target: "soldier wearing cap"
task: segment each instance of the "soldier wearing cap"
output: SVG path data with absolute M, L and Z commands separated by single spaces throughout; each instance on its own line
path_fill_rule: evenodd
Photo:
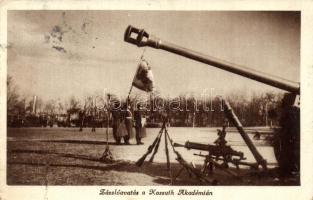
M 116 144 L 120 144 L 121 142 L 121 137 L 118 133 L 118 129 L 120 125 L 120 120 L 121 116 L 119 108 L 119 102 L 115 101 L 113 107 L 112 111 L 111 109 L 112 115 L 112 123 L 113 135 L 114 139 L 116 142 Z

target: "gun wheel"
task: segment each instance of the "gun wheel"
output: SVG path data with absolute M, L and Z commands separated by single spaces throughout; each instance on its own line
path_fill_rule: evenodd
M 288 116 L 285 120 L 284 127 L 276 133 L 276 136 L 273 144 L 274 148 L 274 153 L 277 161 L 279 165 L 279 169 L 282 176 L 287 176 L 292 174 L 296 172 L 297 174 L 300 170 L 300 118 L 299 113 L 300 115 L 300 110 L 294 107 L 289 110 Z

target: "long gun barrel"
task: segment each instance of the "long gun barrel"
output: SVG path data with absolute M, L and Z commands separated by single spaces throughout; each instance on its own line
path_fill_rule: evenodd
M 189 150 L 191 149 L 198 150 L 207 151 L 212 155 L 219 156 L 230 155 L 237 156 L 241 158 L 245 157 L 244 156 L 242 152 L 237 151 L 233 150 L 230 146 L 224 146 L 222 147 L 214 145 L 207 144 L 209 145 L 199 143 L 191 142 L 187 141 L 183 146 L 183 144 L 175 143 L 172 145 L 175 147 L 183 147 Z
M 148 46 L 153 48 L 160 49 L 180 55 L 203 63 L 240 75 L 271 86 L 284 90 L 288 91 L 295 94 L 300 94 L 300 84 L 293 82 L 268 74 L 249 68 L 228 62 L 190 50 L 168 42 L 162 40 L 155 37 L 151 37 L 145 30 L 136 28 L 132 26 L 128 26 L 125 32 L 124 39 L 125 41 L 136 45 L 140 47 Z

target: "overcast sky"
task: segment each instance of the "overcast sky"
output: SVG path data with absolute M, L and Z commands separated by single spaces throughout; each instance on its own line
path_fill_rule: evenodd
M 143 50 L 122 40 L 126 27 L 130 24 L 139 28 L 143 28 L 148 32 L 164 40 L 219 58 L 298 82 L 300 69 L 300 14 L 296 12 L 222 12 L 196 11 L 192 12 L 156 11 L 9 11 L 8 18 L 8 41 L 11 47 L 8 52 L 8 74 L 13 77 L 21 92 L 30 96 L 35 94 L 43 99 L 57 98 L 64 99 L 73 95 L 80 97 L 101 93 L 105 89 L 120 96 L 126 96 Z M 215 88 L 215 93 L 226 93 L 236 91 L 244 91 L 248 93 L 274 89 L 256 82 L 189 59 L 160 50 L 147 48 L 143 57 L 151 64 L 156 86 L 163 96 L 174 96 L 188 92 L 201 93 L 204 89 Z M 135 89 L 135 93 L 143 93 Z

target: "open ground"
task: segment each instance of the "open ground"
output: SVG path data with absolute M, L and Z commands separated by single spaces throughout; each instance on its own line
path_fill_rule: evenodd
M 110 150 L 114 157 L 114 162 L 110 163 L 105 163 L 100 160 L 106 146 L 106 129 L 97 129 L 95 133 L 89 128 L 85 128 L 83 132 L 79 132 L 77 128 L 52 128 L 8 128 L 7 141 L 7 185 L 139 185 L 143 186 L 150 185 L 197 185 L 201 184 L 195 177 L 191 176 L 184 170 L 173 183 L 171 179 L 181 169 L 181 165 L 175 160 L 176 156 L 170 147 L 170 155 L 171 167 L 170 171 L 167 170 L 164 140 L 163 138 L 153 163 L 146 161 L 141 168 L 134 164 L 147 150 L 148 146 L 152 143 L 160 129 L 156 128 L 147 129 L 147 137 L 143 139 L 145 145 L 135 145 L 135 139 L 133 138 L 130 145 L 116 145 L 112 137 L 111 129 L 109 129 L 109 140 Z M 244 168 L 237 169 L 231 166 L 230 171 L 234 172 L 237 176 L 216 168 L 210 178 L 216 179 L 219 185 L 295 185 L 299 184 L 297 180 L 291 179 L 286 180 L 278 179 L 277 166 L 272 147 L 267 144 L 262 138 L 258 141 L 254 141 L 258 149 L 262 155 L 268 162 L 269 170 L 265 172 L 261 170 L 252 170 L 248 168 Z M 215 128 L 179 128 L 169 127 L 169 134 L 173 141 L 184 144 L 187 140 L 206 144 L 213 143 L 217 136 Z M 236 150 L 243 152 L 248 161 L 253 162 L 253 157 L 244 143 L 240 136 L 234 129 L 230 129 L 226 137 L 230 145 Z M 197 168 L 201 168 L 204 158 L 192 155 L 195 153 L 199 153 L 199 151 L 176 148 L 187 162 L 194 163 Z M 250 138 L 254 135 L 249 134 Z

